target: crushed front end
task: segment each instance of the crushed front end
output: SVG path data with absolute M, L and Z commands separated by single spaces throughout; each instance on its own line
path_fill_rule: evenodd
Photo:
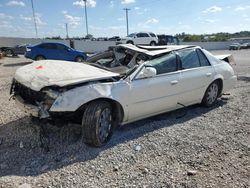
M 13 79 L 11 87 L 10 92 L 11 97 L 15 100 L 16 104 L 25 112 L 30 115 L 42 119 L 50 118 L 49 110 L 56 98 L 56 97 L 49 93 L 50 92 L 49 90 L 43 91 L 36 91 L 31 89 L 20 83 L 14 79 Z

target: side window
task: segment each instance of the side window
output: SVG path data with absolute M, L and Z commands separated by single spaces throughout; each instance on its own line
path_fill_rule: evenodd
M 53 44 L 46 43 L 48 44 L 44 43 L 46 44 L 42 44 L 41 43 L 40 48 L 47 49 L 56 49 L 56 46 Z
M 182 69 L 189 69 L 193 68 L 200 67 L 200 64 L 198 56 L 195 50 L 196 49 L 185 49 L 187 50 L 183 50 L 179 51 L 179 55 L 181 60 L 182 65 Z
M 148 37 L 150 36 L 146 33 L 141 33 L 142 37 Z
M 155 37 L 157 36 L 153 33 L 149 33 L 151 37 Z
M 58 44 L 56 46 L 58 50 L 66 50 L 67 49 L 66 46 Z
M 172 53 L 170 53 L 162 57 L 155 59 L 151 60 L 146 66 L 150 66 L 155 68 L 157 72 L 157 75 L 177 71 L 177 61 L 176 54 Z
M 142 33 L 138 33 L 135 35 L 139 38 L 143 37 L 142 36 Z
M 208 60 L 200 49 L 198 49 L 196 50 L 200 61 L 201 66 L 210 66 L 210 64 Z

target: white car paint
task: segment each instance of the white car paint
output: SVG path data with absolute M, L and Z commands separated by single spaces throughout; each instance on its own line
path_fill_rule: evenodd
M 82 63 L 75 63 L 67 61 L 49 60 L 44 60 L 40 61 L 36 61 L 31 64 L 25 66 L 18 69 L 15 74 L 14 78 L 26 86 L 36 91 L 40 90 L 44 87 L 52 85 L 63 86 L 71 84 L 75 84 L 80 83 L 86 81 L 91 81 L 108 78 L 120 75 L 115 73 L 101 69 Z
M 83 82 L 90 81 L 88 84 L 76 87 L 72 89 L 63 92 L 57 95 L 52 105 L 48 110 L 50 112 L 75 112 L 81 106 L 96 99 L 109 99 L 115 101 L 120 104 L 124 112 L 124 116 L 121 124 L 125 124 L 131 122 L 147 117 L 179 108 L 183 105 L 189 105 L 201 102 L 205 92 L 208 87 L 214 80 L 219 79 L 223 80 L 223 93 L 232 88 L 236 82 L 236 77 L 232 68 L 229 64 L 218 59 L 206 51 L 202 49 L 212 66 L 181 70 L 165 74 L 157 75 L 153 77 L 142 79 L 138 76 L 142 72 L 147 61 L 141 64 L 134 72 L 124 79 L 111 82 L 99 82 L 98 79 L 108 78 L 119 75 L 117 74 L 84 64 L 79 64 L 67 62 L 43 61 L 36 62 L 30 65 L 20 68 L 15 75 L 15 79 L 26 86 L 37 91 L 49 85 L 54 85 L 65 86 Z M 36 69 L 42 65 L 43 70 Z
M 157 35 L 154 34 L 155 33 L 149 32 L 140 32 L 136 33 L 133 33 L 136 35 L 132 37 L 128 36 L 124 38 L 120 39 L 122 40 L 118 42 L 121 43 L 129 43 L 129 41 L 132 41 L 134 45 L 150 45 L 151 42 L 154 42 L 156 44 L 158 43 L 158 39 Z M 147 36 L 149 37 L 141 37 L 140 34 L 143 34 L 141 33 L 149 35 Z M 151 33 L 155 35 L 155 37 L 151 36 L 150 33 Z

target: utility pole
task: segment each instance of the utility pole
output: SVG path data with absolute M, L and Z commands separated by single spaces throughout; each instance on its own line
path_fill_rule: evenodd
M 38 38 L 38 33 L 36 19 L 34 7 L 33 0 L 31 0 L 32 10 L 33 14 L 34 24 L 35 28 L 36 38 Z
M 88 31 L 88 24 L 87 11 L 87 0 L 83 0 L 85 4 L 85 14 L 86 26 L 86 30 L 87 36 L 89 34 Z
M 130 9 L 126 8 L 122 9 L 126 11 L 126 19 L 127 31 L 127 35 L 129 35 L 129 31 L 128 20 L 128 11 L 132 9 Z
M 68 32 L 68 23 L 65 23 L 66 33 L 66 39 L 70 38 L 69 37 Z

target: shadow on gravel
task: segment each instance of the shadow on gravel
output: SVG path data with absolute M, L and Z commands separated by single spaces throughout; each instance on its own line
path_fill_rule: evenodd
M 248 82 L 250 82 L 250 77 L 248 76 L 239 76 L 238 75 L 237 80 Z
M 32 62 L 32 61 L 28 62 L 24 62 L 16 63 L 6 64 L 2 65 L 5 67 L 9 67 L 22 66 L 29 64 L 33 63 Z
M 215 106 L 210 108 L 205 108 L 198 105 L 191 106 L 186 108 L 148 118 L 122 127 L 117 130 L 108 144 L 101 148 L 94 148 L 86 146 L 81 139 L 81 126 L 76 124 L 72 124 L 59 128 L 49 124 L 46 124 L 45 134 L 47 135 L 47 145 L 49 149 L 49 152 L 45 152 L 44 148 L 41 148 L 40 130 L 39 127 L 32 122 L 28 116 L 6 124 L 0 125 L 0 176 L 16 175 L 19 176 L 36 176 L 45 172 L 59 169 L 66 166 L 79 162 L 89 161 L 96 158 L 100 153 L 121 143 L 124 143 L 130 140 L 136 139 L 148 133 L 158 129 L 174 126 L 177 124 L 182 123 L 199 116 L 206 116 L 206 113 L 214 109 L 224 105 L 227 101 L 219 100 Z M 131 148 L 132 151 L 135 148 Z

